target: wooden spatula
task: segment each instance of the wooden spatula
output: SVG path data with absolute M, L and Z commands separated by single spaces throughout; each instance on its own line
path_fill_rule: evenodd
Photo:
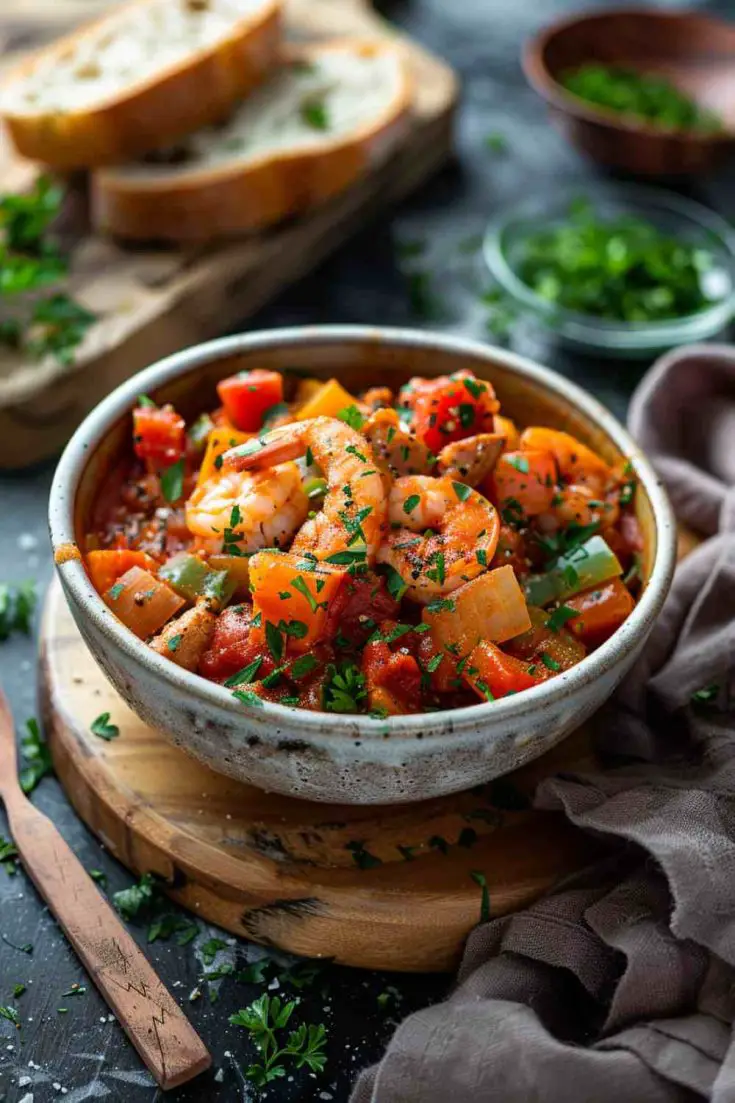
M 24 795 L 17 780 L 17 759 L 13 720 L 7 701 L 0 689 L 0 795 L 5 805 L 12 835 L 25 868 L 92 978 L 160 1087 L 165 1090 L 184 1083 L 210 1066 L 212 1060 L 205 1046 L 121 922 L 54 826 Z

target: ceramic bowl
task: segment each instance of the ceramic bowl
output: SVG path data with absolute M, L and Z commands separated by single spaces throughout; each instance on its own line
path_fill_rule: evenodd
M 639 175 L 660 176 L 689 176 L 714 169 L 735 147 L 735 109 L 731 92 L 735 78 L 735 25 L 702 13 L 662 11 L 643 6 L 584 13 L 552 24 L 529 41 L 523 51 L 523 65 L 527 79 L 548 106 L 552 119 L 564 135 L 583 153 L 602 164 Z M 559 79 L 562 73 L 588 62 L 624 67 L 664 77 L 702 106 L 718 113 L 724 125 L 718 132 L 668 131 L 588 103 L 567 91 Z
M 71 439 L 58 466 L 50 497 L 50 530 L 58 573 L 77 625 L 97 662 L 132 709 L 176 744 L 217 771 L 268 790 L 320 801 L 370 805 L 415 801 L 466 789 L 512 770 L 552 747 L 603 703 L 639 655 L 667 593 L 675 562 L 675 525 L 658 477 L 622 426 L 596 400 L 560 376 L 528 360 L 488 346 L 418 331 L 344 326 L 321 326 L 287 329 L 229 337 L 190 348 L 157 363 L 120 386 L 89 415 Z M 188 418 L 215 405 L 215 384 L 220 378 L 254 366 L 327 378 L 335 375 L 352 391 L 385 381 L 395 388 L 412 375 L 435 376 L 467 367 L 493 383 L 505 411 L 521 424 L 539 423 L 569 430 L 612 461 L 623 455 L 631 459 L 639 479 L 636 505 L 646 544 L 643 566 L 645 585 L 636 609 L 615 635 L 580 664 L 523 694 L 476 706 L 385 720 L 297 710 L 269 703 L 251 709 L 238 702 L 228 690 L 185 671 L 150 650 L 117 620 L 89 583 L 79 555 L 102 484 L 130 446 L 130 412 L 141 391 L 161 403 L 169 400 Z

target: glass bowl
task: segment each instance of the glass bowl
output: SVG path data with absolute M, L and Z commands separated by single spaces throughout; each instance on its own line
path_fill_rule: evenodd
M 485 261 L 494 279 L 519 307 L 570 346 L 611 356 L 630 357 L 652 355 L 682 344 L 704 340 L 724 330 L 735 312 L 735 235 L 725 220 L 700 204 L 662 190 L 647 187 L 582 185 L 562 189 L 552 196 L 530 199 L 500 213 L 488 226 L 483 247 Z M 665 233 L 709 251 L 714 262 L 706 277 L 713 303 L 696 313 L 665 320 L 634 322 L 610 320 L 564 308 L 538 295 L 518 274 L 524 243 L 529 234 L 567 222 L 574 201 L 588 200 L 595 213 L 605 218 L 629 215 L 646 220 Z

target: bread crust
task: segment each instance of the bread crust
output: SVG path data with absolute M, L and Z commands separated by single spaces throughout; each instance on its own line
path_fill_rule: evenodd
M 174 142 L 195 129 L 214 124 L 226 117 L 234 105 L 262 81 L 277 61 L 281 38 L 281 0 L 266 0 L 261 10 L 238 21 L 224 41 L 193 51 L 189 56 L 129 90 L 111 95 L 91 109 L 25 114 L 2 106 L 0 111 L 17 152 L 26 157 L 62 171 L 119 163 Z M 41 61 L 60 56 L 83 37 L 92 36 L 119 19 L 119 9 L 66 36 L 13 68 L 4 81 L 2 90 L 29 75 Z M 145 9 L 153 0 L 134 0 L 125 7 Z
M 384 159 L 385 150 L 393 147 L 407 129 L 412 99 L 412 84 L 406 60 L 400 59 L 399 79 L 395 95 L 381 116 L 348 136 L 333 139 L 314 149 L 274 152 L 240 167 L 236 161 L 214 169 L 201 169 L 169 178 L 158 176 L 141 186 L 140 176 L 133 181 L 113 168 L 94 173 L 91 186 L 93 220 L 97 228 L 119 237 L 139 240 L 198 241 L 256 231 L 318 205 L 347 189 L 375 163 Z M 364 54 L 397 48 L 370 41 L 342 41 L 319 46 L 313 51 L 308 47 L 290 48 L 288 58 L 310 59 L 312 53 L 346 46 Z

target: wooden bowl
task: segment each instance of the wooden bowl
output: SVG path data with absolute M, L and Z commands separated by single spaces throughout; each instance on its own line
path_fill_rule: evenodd
M 548 104 L 554 123 L 579 150 L 600 163 L 639 175 L 693 175 L 710 169 L 723 160 L 735 144 L 735 25 L 692 12 L 668 13 L 651 10 L 620 9 L 559 21 L 525 44 L 522 61 L 527 80 Z M 706 134 L 691 131 L 667 131 L 585 102 L 565 89 L 560 82 L 561 74 L 588 61 L 619 66 L 662 76 L 722 119 L 723 131 Z
M 505 350 L 421 331 L 345 326 L 316 326 L 237 335 L 184 350 L 126 381 L 94 409 L 73 436 L 57 468 L 49 508 L 51 538 L 60 580 L 83 638 L 110 681 L 141 718 L 216 771 L 267 790 L 320 801 L 354 804 L 394 804 L 462 791 L 510 771 L 543 754 L 600 707 L 640 655 L 669 588 L 674 562 L 676 529 L 661 482 L 628 434 L 604 407 L 565 378 Z M 612 463 L 628 457 L 640 481 L 635 504 L 644 537 L 643 592 L 634 610 L 615 634 L 576 666 L 522 694 L 462 708 L 378 720 L 371 717 L 312 712 L 264 702 L 260 709 L 242 705 L 226 688 L 188 672 L 151 650 L 119 622 L 92 587 L 81 562 L 80 548 L 91 530 L 95 504 L 130 445 L 130 413 L 140 392 L 160 403 L 170 400 L 187 419 L 213 405 L 217 380 L 254 366 L 290 373 L 299 370 L 324 379 L 336 375 L 351 392 L 382 382 L 396 388 L 412 375 L 439 376 L 465 367 L 492 381 L 505 411 L 521 425 L 542 424 L 571 431 Z

